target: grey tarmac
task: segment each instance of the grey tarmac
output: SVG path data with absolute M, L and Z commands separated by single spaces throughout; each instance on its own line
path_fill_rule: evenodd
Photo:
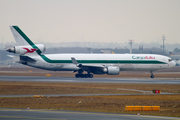
M 180 118 L 174 117 L 168 117 L 156 116 L 140 115 L 122 114 L 107 113 L 91 112 L 70 111 L 62 110 L 51 110 L 33 109 L 26 110 L 28 109 L 26 109 L 0 108 L 0 119 L 7 120 L 23 119 L 24 120 L 37 120 L 41 119 L 46 120 L 52 119 L 50 120 L 133 120 L 131 119 L 136 120 L 179 120 Z
M 70 96 L 119 96 L 124 95 L 122 96 L 127 95 L 153 95 L 151 94 L 155 95 L 159 95 L 160 94 L 147 93 L 145 94 L 141 93 L 137 94 L 133 93 L 135 94 L 40 94 L 41 96 L 46 97 L 55 97 Z M 34 95 L 0 95 L 0 98 L 13 97 L 34 97 Z M 175 96 L 175 93 L 163 93 L 162 91 L 161 95 L 167 95 L 174 94 Z
M 180 84 L 180 80 L 178 79 L 162 79 L 158 79 L 154 78 L 154 79 L 136 78 L 81 78 L 65 77 L 49 77 L 33 76 L 0 76 L 0 81 L 13 81 L 34 82 L 75 82 L 92 83 L 130 83 L 147 84 Z

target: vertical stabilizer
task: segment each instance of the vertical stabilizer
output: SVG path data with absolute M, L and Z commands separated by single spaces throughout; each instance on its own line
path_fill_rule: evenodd
M 25 38 L 29 39 L 19 28 L 18 26 L 10 26 L 10 28 L 14 37 L 16 41 L 16 44 L 19 45 L 29 45 L 29 44 L 25 39 Z
M 41 44 L 34 44 L 23 32 L 18 26 L 10 26 L 10 28 L 15 39 L 18 46 L 14 46 L 13 48 L 8 48 L 7 51 L 9 52 L 13 52 L 17 54 L 21 54 L 32 53 L 30 54 L 34 53 L 35 50 L 40 56 L 41 54 L 41 53 L 45 51 L 45 46 Z M 19 50 L 19 51 L 16 50 L 20 49 Z M 27 51 L 24 51 L 25 50 Z

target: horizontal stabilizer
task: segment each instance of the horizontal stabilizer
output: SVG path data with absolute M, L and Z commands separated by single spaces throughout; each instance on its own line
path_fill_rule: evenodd
M 17 56 L 11 55 L 7 55 L 7 56 L 13 58 Z
M 36 62 L 36 60 L 27 56 L 20 56 L 20 60 L 22 61 L 29 62 Z

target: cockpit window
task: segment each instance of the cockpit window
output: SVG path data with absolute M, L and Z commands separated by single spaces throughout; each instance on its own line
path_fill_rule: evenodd
M 168 59 L 169 62 L 173 61 L 171 60 L 173 59 Z

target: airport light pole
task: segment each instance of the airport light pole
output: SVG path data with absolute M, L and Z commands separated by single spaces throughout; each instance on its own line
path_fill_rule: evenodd
M 134 40 L 129 40 L 129 43 L 127 44 L 130 44 L 130 54 L 132 54 L 132 44 Z

